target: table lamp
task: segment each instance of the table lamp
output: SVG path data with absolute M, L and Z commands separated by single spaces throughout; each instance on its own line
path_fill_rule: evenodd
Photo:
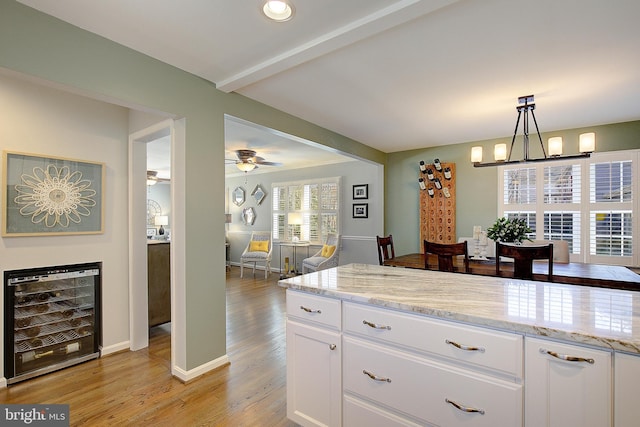
M 299 226 L 303 224 L 303 218 L 302 213 L 297 212 L 293 212 L 288 214 L 288 224 L 291 225 L 297 225 L 298 236 L 295 235 L 295 232 L 296 228 L 294 228 L 294 234 L 292 238 L 293 241 L 295 242 L 299 241 L 300 230 Z
M 155 224 L 156 226 L 160 226 L 158 232 L 159 235 L 164 235 L 165 231 L 163 227 L 169 224 L 168 217 L 169 216 L 163 215 L 159 215 L 155 216 Z

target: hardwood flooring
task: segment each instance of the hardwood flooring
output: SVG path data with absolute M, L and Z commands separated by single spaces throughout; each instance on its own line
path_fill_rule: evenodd
M 165 325 L 151 329 L 149 348 L 133 352 L 125 351 L 10 386 L 0 391 L 0 403 L 58 403 L 70 405 L 70 425 L 77 426 L 135 425 L 140 426 L 294 426 L 286 417 L 285 290 L 277 286 L 278 274 L 273 272 L 268 280 L 256 271 L 255 280 L 250 273 L 239 279 L 239 268 L 234 267 L 227 274 L 227 353 L 232 363 L 185 384 L 172 377 L 170 371 L 170 335 Z

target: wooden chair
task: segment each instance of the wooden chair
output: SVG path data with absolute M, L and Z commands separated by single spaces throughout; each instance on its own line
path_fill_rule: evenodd
M 506 245 L 496 241 L 496 276 L 500 276 L 500 256 L 514 258 L 514 278 L 527 279 L 532 280 L 533 260 L 540 259 L 548 259 L 548 271 L 547 280 L 551 283 L 553 272 L 553 244 L 548 244 L 539 246 L 527 245 Z
M 393 240 L 391 233 L 389 236 L 384 237 L 376 236 L 377 242 L 378 251 L 379 265 L 384 265 L 384 261 L 395 258 L 395 254 Z
M 467 242 L 465 241 L 459 243 L 447 244 L 425 241 L 424 239 L 425 269 L 429 269 L 428 262 L 428 254 L 435 254 L 438 258 L 438 270 L 441 271 L 454 272 L 454 257 L 460 256 L 464 256 L 464 272 L 470 273 Z

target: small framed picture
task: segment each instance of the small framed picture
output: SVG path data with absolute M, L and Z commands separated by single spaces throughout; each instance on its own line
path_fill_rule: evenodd
M 368 218 L 368 204 L 366 203 L 363 203 L 359 204 L 353 204 L 353 215 L 352 213 L 353 218 Z
M 353 185 L 353 199 L 368 199 L 368 184 L 361 184 L 359 185 Z

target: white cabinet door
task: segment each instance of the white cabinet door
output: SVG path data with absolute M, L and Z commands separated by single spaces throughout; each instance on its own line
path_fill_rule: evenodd
M 638 397 L 640 394 L 640 356 L 616 353 L 615 356 L 615 378 L 614 382 L 615 386 L 614 393 L 615 398 L 614 405 L 614 421 L 616 427 L 632 427 L 637 426 L 640 422 L 640 404 L 638 404 Z
M 526 337 L 525 342 L 525 426 L 530 427 L 605 427 L 612 425 L 612 364 L 610 352 L 598 350 L 540 339 Z
M 340 426 L 342 417 L 341 410 L 342 390 L 341 369 L 341 345 L 340 334 L 287 320 L 287 417 L 302 426 Z

